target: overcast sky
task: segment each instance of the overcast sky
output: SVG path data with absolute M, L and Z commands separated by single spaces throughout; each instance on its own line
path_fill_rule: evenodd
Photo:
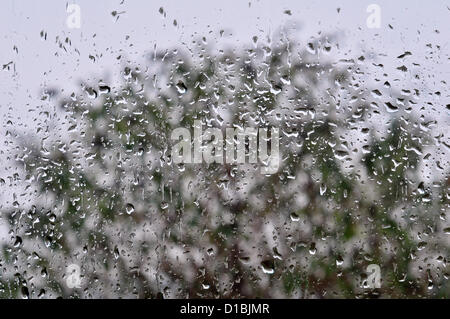
M 80 0 L 67 2 L 59 0 L 33 1 L 16 0 L 2 0 L 0 13 L 1 33 L 0 63 L 4 65 L 12 61 L 16 72 L 5 69 L 0 72 L 1 87 L 0 114 L 4 115 L 6 108 L 11 106 L 16 114 L 25 111 L 27 103 L 35 102 L 44 86 L 77 84 L 79 80 L 91 76 L 96 78 L 104 76 L 117 65 L 116 57 L 121 54 L 136 62 L 142 61 L 144 53 L 156 47 L 162 49 L 177 46 L 189 46 L 193 38 L 205 36 L 213 46 L 226 42 L 234 45 L 248 44 L 255 35 L 262 39 L 269 37 L 281 26 L 297 24 L 303 26 L 297 37 L 303 38 L 329 32 L 343 35 L 341 48 L 374 50 L 387 56 L 388 61 L 406 51 L 414 52 L 414 58 L 439 79 L 447 79 L 449 74 L 449 35 L 450 1 L 355 1 L 253 1 L 231 0 L 224 1 L 198 0 L 187 3 L 183 1 Z M 66 3 L 78 3 L 81 9 L 81 29 L 69 29 L 66 24 L 67 16 Z M 370 29 L 365 25 L 368 14 L 365 8 L 372 3 L 378 4 L 381 9 L 381 29 Z M 56 36 L 63 40 L 67 37 L 73 42 L 66 53 L 56 42 Z M 427 43 L 441 46 L 439 56 L 430 56 Z M 47 32 L 47 41 L 40 36 L 41 31 Z M 219 30 L 225 30 L 224 37 L 218 37 Z M 90 55 L 96 57 L 95 61 L 88 59 Z M 159 11 L 160 7 L 164 8 L 164 16 Z M 111 14 L 114 10 L 119 13 L 115 17 Z M 286 14 L 285 10 L 290 10 L 290 15 Z M 177 27 L 172 23 L 177 20 Z

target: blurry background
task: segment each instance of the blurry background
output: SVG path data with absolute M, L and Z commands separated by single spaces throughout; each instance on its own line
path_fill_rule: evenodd
M 1 218 L 0 293 L 3 297 L 326 297 L 441 297 L 449 295 L 447 259 L 449 255 L 448 190 L 448 116 L 450 101 L 446 88 L 449 74 L 448 19 L 450 10 L 446 1 L 434 1 L 425 7 L 418 1 L 376 1 L 381 10 L 381 28 L 368 28 L 368 2 L 229 1 L 223 4 L 200 0 L 189 6 L 173 1 L 144 3 L 133 1 L 59 2 L 3 1 L 0 15 L 2 23 L 0 63 L 2 134 L 0 181 Z M 274 126 L 281 128 L 282 165 L 277 175 L 261 176 L 258 167 L 217 165 L 177 166 L 170 162 L 170 132 L 178 126 L 190 127 L 194 119 L 202 119 L 205 127 Z M 382 282 L 379 290 L 368 286 L 366 269 L 369 264 L 380 265 Z M 67 24 L 66 4 L 79 4 L 81 26 L 72 30 Z M 67 268 L 73 264 L 81 266 L 81 288 L 69 288 Z

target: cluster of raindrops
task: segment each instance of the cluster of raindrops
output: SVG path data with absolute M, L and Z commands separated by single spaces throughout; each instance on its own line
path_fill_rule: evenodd
M 85 78 L 73 92 L 62 85 L 42 90 L 40 104 L 29 111 L 34 117 L 26 130 L 18 129 L 11 113 L 5 123 L 5 143 L 16 172 L 0 180 L 1 187 L 14 190 L 8 205 L 2 205 L 1 225 L 7 230 L 0 258 L 0 296 L 32 298 L 65 296 L 84 297 L 244 298 L 299 297 L 423 297 L 446 296 L 450 293 L 448 260 L 450 187 L 448 155 L 450 148 L 446 128 L 450 103 L 443 84 L 424 86 L 424 77 L 413 49 L 392 57 L 393 66 L 384 65 L 376 52 L 343 53 L 337 37 L 321 33 L 300 42 L 283 30 L 270 39 L 252 35 L 248 46 L 230 47 L 214 45 L 214 32 L 193 38 L 188 47 L 156 48 L 145 54 L 145 62 L 133 61 L 116 54 L 118 80 Z M 260 173 L 265 161 L 251 161 L 252 135 L 232 138 L 233 143 L 202 138 L 197 144 L 196 130 L 211 130 L 225 137 L 230 129 L 244 132 L 249 128 L 279 128 L 280 157 L 278 170 L 272 174 Z M 188 154 L 212 152 L 215 160 L 176 163 L 171 152 L 177 142 L 171 135 L 178 127 L 189 131 Z M 229 163 L 218 153 L 241 147 L 246 151 L 245 163 Z M 382 287 L 372 287 L 367 278 L 367 266 L 375 264 L 382 269 Z M 79 54 L 68 38 L 56 38 L 59 49 Z M 80 272 L 77 285 L 68 286 L 68 280 L 77 279 L 66 268 L 76 264 Z M 118 24 L 127 14 L 126 10 L 112 10 L 111 15 Z M 89 63 L 100 63 L 103 53 L 89 53 Z M 172 16 L 162 7 L 157 10 L 163 19 Z M 44 42 L 51 38 L 44 29 L 39 34 Z M 7 62 L 2 69 L 9 70 L 15 62 Z M 283 14 L 291 18 L 294 12 L 284 9 Z M 223 29 L 215 35 L 219 40 L 224 34 Z

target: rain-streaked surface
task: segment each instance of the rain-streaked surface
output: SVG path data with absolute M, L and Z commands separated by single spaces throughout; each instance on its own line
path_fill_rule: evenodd
M 231 1 L 225 5 L 204 0 L 197 6 L 172 2 L 81 1 L 53 2 L 4 1 L 0 16 L 6 23 L 1 32 L 0 105 L 2 128 L 0 183 L 0 297 L 5 298 L 444 298 L 450 297 L 449 136 L 450 95 L 448 91 L 450 53 L 448 23 L 450 8 L 445 1 L 435 1 L 425 8 L 417 1 L 343 2 L 312 1 L 307 7 L 293 1 Z M 188 134 L 189 161 L 178 162 L 174 150 L 181 141 L 172 137 L 180 128 Z M 252 145 L 252 137 L 226 139 L 229 128 L 238 131 L 254 128 L 257 134 Z M 244 164 L 228 161 L 227 152 L 236 145 L 238 157 L 240 144 L 246 155 Z M 260 154 L 267 141 L 268 153 L 273 154 L 280 143 L 276 166 Z M 197 131 L 214 132 L 215 140 L 196 141 Z M 269 135 L 260 137 L 265 128 Z

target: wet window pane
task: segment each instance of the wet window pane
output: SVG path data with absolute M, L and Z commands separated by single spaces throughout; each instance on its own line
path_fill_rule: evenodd
M 449 207 L 449 56 L 448 5 L 444 0 L 423 4 L 403 1 L 349 2 L 313 1 L 307 4 L 297 1 L 200 1 L 196 4 L 172 1 L 4 1 L 0 16 L 2 20 L 0 66 L 2 135 L 0 181 L 0 298 L 441 298 L 450 296 L 449 271 L 450 234 Z

